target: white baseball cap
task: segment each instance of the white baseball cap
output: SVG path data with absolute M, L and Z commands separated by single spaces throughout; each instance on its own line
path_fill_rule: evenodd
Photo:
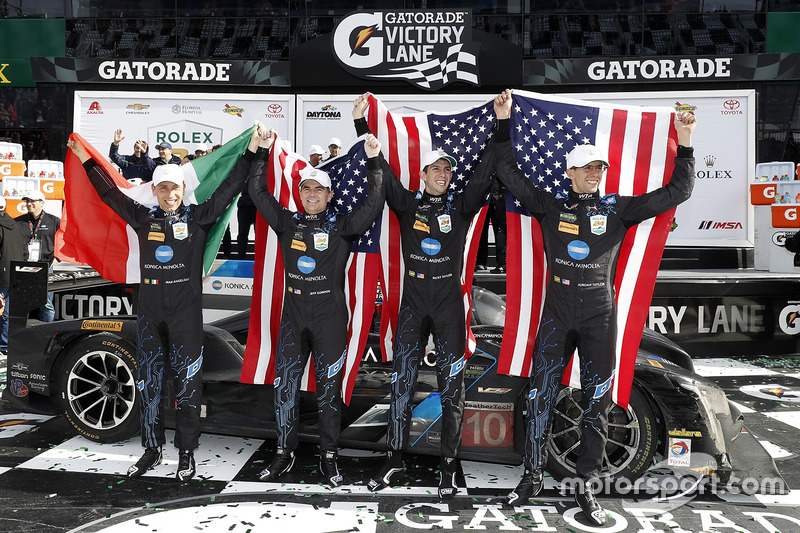
M 422 158 L 421 163 L 423 171 L 430 165 L 434 163 L 440 159 L 443 159 L 449 162 L 451 166 L 451 169 L 455 169 L 456 165 L 456 160 L 451 156 L 446 153 L 441 149 L 429 152 L 425 154 Z
M 300 171 L 301 180 L 298 187 L 302 187 L 303 183 L 308 180 L 314 180 L 324 187 L 330 189 L 331 187 L 331 180 L 327 172 L 314 168 L 309 165 Z
M 178 165 L 170 164 L 156 166 L 152 176 L 152 185 L 155 186 L 163 182 L 170 182 L 180 185 L 185 183 L 182 167 Z
M 22 198 L 24 200 L 28 199 L 33 200 L 37 200 L 44 201 L 45 199 L 44 195 L 40 190 L 36 189 L 33 190 L 25 194 Z
M 568 168 L 577 168 L 582 167 L 594 161 L 601 161 L 605 166 L 609 166 L 607 158 L 601 150 L 592 144 L 577 145 L 567 156 L 566 163 Z
M 341 140 L 338 138 L 335 137 L 331 138 L 329 142 L 329 146 L 331 145 L 335 145 L 341 148 L 342 146 Z
M 202 152 L 206 152 L 208 149 L 207 145 L 203 143 L 199 144 L 195 147 L 195 152 L 201 151 Z
M 324 151 L 322 147 L 316 144 L 311 146 L 309 150 L 309 155 L 316 155 L 314 154 L 320 155 L 324 155 Z

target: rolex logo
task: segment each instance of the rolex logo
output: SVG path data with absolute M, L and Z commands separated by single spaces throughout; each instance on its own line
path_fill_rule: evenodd
M 709 155 L 707 155 L 704 159 L 707 168 L 711 168 L 715 165 L 716 157 Z

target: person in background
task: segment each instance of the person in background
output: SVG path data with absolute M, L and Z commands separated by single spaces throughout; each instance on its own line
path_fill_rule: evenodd
M 159 155 L 160 156 L 154 159 L 156 166 L 167 164 L 174 164 L 181 165 L 181 158 L 173 154 L 171 142 L 163 141 L 156 145 Z
M 312 167 L 316 167 L 323 161 L 324 151 L 320 145 L 315 145 L 310 146 L 309 153 L 309 162 Z
M 342 144 L 339 138 L 334 137 L 330 139 L 328 147 L 329 155 L 330 153 L 329 159 L 335 158 L 339 155 L 342 148 Z
M 121 129 L 117 129 L 114 134 L 114 138 L 110 146 L 109 155 L 109 159 L 120 168 L 124 177 L 129 180 L 139 179 L 143 182 L 149 182 L 152 178 L 152 174 L 156 164 L 148 155 L 148 146 L 146 141 L 138 140 L 134 143 L 134 155 L 119 155 L 119 144 L 125 138 Z
M 23 198 L 29 213 L 14 218 L 21 226 L 27 241 L 26 254 L 26 260 L 47 262 L 50 272 L 56 260 L 54 256 L 55 236 L 60 224 L 60 218 L 44 211 L 45 199 L 43 193 L 35 189 Z M 53 293 L 48 291 L 48 302 L 39 309 L 39 319 L 44 322 L 52 322 L 55 318 L 55 310 L 53 304 Z
M 208 151 L 208 147 L 204 143 L 200 143 L 202 144 L 197 145 L 194 152 L 195 159 L 204 156 Z
M 26 239 L 22 226 L 5 212 L 6 202 L 5 198 L 0 197 L 0 354 L 5 355 L 8 350 L 9 291 L 10 283 L 11 261 L 24 261 Z

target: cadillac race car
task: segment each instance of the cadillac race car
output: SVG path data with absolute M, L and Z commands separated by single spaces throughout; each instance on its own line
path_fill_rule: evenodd
M 48 286 L 47 270 L 39 263 L 14 263 L 11 292 L 12 310 L 8 359 L 8 382 L 1 399 L 5 410 L 64 414 L 78 433 L 93 441 L 110 442 L 131 438 L 139 430 L 139 403 L 136 384 L 136 316 L 110 316 L 42 323 L 28 319 L 29 312 L 43 304 Z M 609 474 L 635 480 L 654 464 L 677 454 L 691 463 L 691 454 L 713 458 L 717 473 L 742 475 L 747 466 L 737 466 L 737 445 L 748 439 L 748 454 L 757 453 L 769 456 L 743 428 L 743 417 L 716 384 L 694 373 L 690 356 L 672 342 L 651 330 L 643 332 L 629 408 L 614 407 L 609 416 L 609 436 L 603 465 Z M 490 291 L 474 288 L 473 328 L 479 349 L 467 362 L 465 377 L 466 401 L 460 458 L 518 465 L 521 461 L 528 379 L 497 374 L 497 358 L 503 337 L 504 300 Z M 249 316 L 248 310 L 204 326 L 205 343 L 203 377 L 202 431 L 265 438 L 275 438 L 272 386 L 239 383 Z M 381 362 L 376 334 L 372 336 L 365 352 L 352 398 L 342 417 L 341 447 L 384 450 L 392 365 Z M 579 390 L 564 387 L 559 393 L 548 450 L 548 471 L 557 478 L 574 475 L 582 413 Z M 439 455 L 441 407 L 437 389 L 434 353 L 430 351 L 420 372 L 414 407 L 409 452 Z M 316 407 L 311 395 L 301 398 L 300 437 L 307 441 L 318 441 Z M 174 407 L 174 396 L 170 385 L 168 405 Z M 167 425 L 175 411 L 168 407 Z M 83 283 L 102 283 L 96 277 Z

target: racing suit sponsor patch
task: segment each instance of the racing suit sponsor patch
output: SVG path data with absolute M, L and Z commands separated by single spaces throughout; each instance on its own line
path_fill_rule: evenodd
M 314 244 L 314 248 L 319 251 L 323 251 L 328 248 L 329 236 L 327 233 L 313 233 Z
M 329 366 L 327 376 L 331 378 L 337 375 L 343 366 L 345 362 L 346 354 L 346 350 L 342 355 L 339 360 L 334 363 L 334 364 Z
M 433 256 L 438 254 L 441 250 L 441 244 L 437 239 L 427 238 L 422 241 L 421 245 L 422 251 L 428 255 Z
M 577 223 L 577 216 L 575 213 L 571 213 L 561 212 L 559 215 L 559 220 L 561 221 L 573 223 Z
M 297 264 L 298 269 L 303 273 L 306 274 L 313 272 L 316 267 L 316 261 L 312 258 L 307 256 L 303 256 L 298 259 Z
M 554 281 L 558 283 L 560 283 L 564 285 L 570 285 L 570 280 L 557 276 L 554 275 L 553 278 Z
M 421 279 L 424 279 L 424 273 L 412 271 L 413 270 L 408 270 L 409 276 Z
M 198 359 L 188 367 L 187 372 L 187 379 L 192 377 L 199 372 L 202 366 L 203 357 L 201 354 Z
M 452 223 L 451 216 L 447 214 L 441 214 L 437 218 L 439 224 L 439 228 L 442 233 L 449 233 L 452 229 Z
M 561 221 L 558 226 L 558 231 L 563 232 L 569 233 L 575 235 L 579 235 L 579 227 L 577 224 L 569 223 Z
M 144 281 L 145 284 L 153 285 L 157 285 L 159 284 L 159 280 L 155 279 L 145 278 Z
M 301 240 L 299 240 L 293 239 L 291 243 L 291 248 L 294 249 L 301 251 L 306 251 L 307 248 L 305 243 Z
M 158 247 L 155 251 L 155 259 L 162 263 L 166 263 L 170 261 L 173 257 L 174 253 L 173 248 L 167 245 L 163 245 Z
M 602 235 L 606 232 L 607 226 L 607 221 L 608 217 L 604 215 L 594 215 L 590 217 L 591 233 L 597 235 Z
M 570 256 L 571 257 L 576 260 L 582 260 L 586 258 L 589 254 L 590 250 L 589 246 L 585 242 L 578 240 L 572 240 L 567 246 L 567 251 Z
M 538 391 L 539 390 L 534 388 L 529 392 L 528 397 L 529 400 L 533 400 L 536 398 Z
M 416 220 L 413 225 L 413 229 L 425 232 L 426 233 L 430 233 L 430 229 L 428 225 L 420 220 Z
M 157 232 L 151 231 L 148 235 L 148 240 L 153 241 L 155 241 L 164 242 L 165 238 L 165 234 L 164 233 L 159 231 Z
M 614 372 L 606 381 L 605 381 L 597 386 L 594 394 L 592 399 L 596 399 L 601 397 L 608 392 L 611 388 L 613 382 Z
M 450 374 L 449 374 L 451 377 L 456 375 L 463 370 L 465 364 L 465 360 L 462 356 L 461 358 L 452 364 L 450 368 Z
M 174 239 L 181 240 L 188 238 L 188 224 L 185 222 L 177 222 L 172 225 Z

